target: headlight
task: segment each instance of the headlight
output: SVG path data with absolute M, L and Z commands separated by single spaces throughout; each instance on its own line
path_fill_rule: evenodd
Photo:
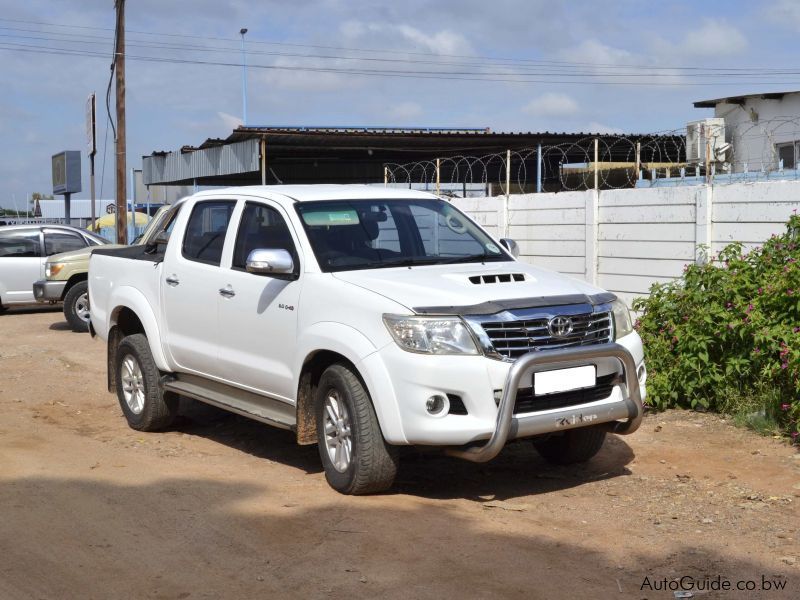
M 50 278 L 56 276 L 63 268 L 65 264 L 59 263 L 46 263 L 45 270 L 45 274 L 46 278 Z
M 408 316 L 385 314 L 383 318 L 384 322 L 395 341 L 403 349 L 410 352 L 434 354 L 466 354 L 473 355 L 478 354 L 478 350 L 467 326 L 457 317 L 426 317 Z
M 612 306 L 615 333 L 614 340 L 618 339 L 633 332 L 633 326 L 628 307 L 622 300 L 618 299 L 613 301 Z

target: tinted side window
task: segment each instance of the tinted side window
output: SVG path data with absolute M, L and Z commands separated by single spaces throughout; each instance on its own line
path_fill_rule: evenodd
M 49 256 L 60 253 L 80 249 L 86 247 L 86 243 L 82 237 L 76 234 L 70 232 L 52 231 L 45 231 L 44 235 L 45 243 L 45 254 Z
M 289 229 L 284 219 L 277 210 L 264 205 L 248 202 L 245 207 L 237 235 L 234 251 L 232 266 L 237 269 L 245 269 L 247 258 L 250 252 L 256 249 L 283 249 L 288 251 L 292 256 L 294 263 L 299 264 L 293 240 Z
M 206 201 L 197 203 L 194 207 L 188 222 L 183 242 L 183 256 L 188 259 L 213 265 L 219 266 L 228 224 L 236 201 L 229 201 Z
M 0 258 L 25 257 L 41 257 L 40 239 L 39 230 L 33 231 L 18 231 L 0 232 Z

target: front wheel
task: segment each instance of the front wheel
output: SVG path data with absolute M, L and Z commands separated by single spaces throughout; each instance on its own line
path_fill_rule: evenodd
M 71 287 L 65 296 L 63 310 L 66 319 L 74 331 L 79 332 L 88 331 L 90 312 L 88 290 L 88 282 L 84 281 L 80 281 Z
M 142 334 L 135 334 L 122 339 L 117 348 L 115 359 L 117 397 L 130 428 L 141 431 L 153 431 L 163 429 L 169 426 L 176 416 L 178 407 L 178 398 L 170 393 L 165 393 L 161 384 L 159 371 L 152 356 L 146 336 Z
M 385 442 L 370 398 L 361 381 L 349 367 L 337 363 L 327 368 L 323 373 L 316 391 L 315 406 L 318 446 L 327 481 L 336 490 L 343 494 L 358 495 L 380 492 L 390 488 L 397 472 L 398 450 Z
M 567 465 L 577 463 L 586 462 L 596 455 L 601 448 L 605 440 L 606 432 L 598 427 L 587 427 L 568 430 L 561 434 L 555 435 L 539 440 L 534 440 L 533 444 L 539 454 L 549 462 L 559 465 Z

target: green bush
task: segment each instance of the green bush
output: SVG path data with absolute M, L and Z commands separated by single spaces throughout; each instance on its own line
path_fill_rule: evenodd
M 648 403 L 656 408 L 679 407 L 714 410 L 735 415 L 755 415 L 760 421 L 769 420 L 797 440 L 800 420 L 800 216 L 795 214 L 789 220 L 786 233 L 773 237 L 762 246 L 745 254 L 741 243 L 733 243 L 705 264 L 686 265 L 683 278 L 670 283 L 652 285 L 650 298 L 636 299 L 633 308 L 642 314 L 635 325 L 644 342 L 648 368 Z

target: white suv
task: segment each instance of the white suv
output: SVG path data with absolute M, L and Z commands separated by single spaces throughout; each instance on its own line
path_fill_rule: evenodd
M 0 310 L 11 305 L 37 304 L 33 291 L 33 283 L 45 277 L 45 262 L 49 256 L 82 248 L 107 244 L 106 240 L 79 228 L 62 225 L 29 224 L 0 226 Z
M 89 277 L 92 330 L 108 342 L 109 390 L 115 390 L 130 426 L 147 431 L 169 426 L 181 394 L 296 432 L 299 444 L 318 444 L 328 483 L 343 493 L 367 493 L 387 489 L 394 479 L 400 445 L 444 446 L 451 454 L 475 461 L 491 460 L 510 439 L 529 438 L 545 457 L 560 464 L 590 459 L 599 449 L 607 432 L 632 433 L 641 421 L 645 374 L 642 345 L 623 303 L 610 294 L 577 280 L 515 260 L 511 240 L 495 240 L 451 204 L 426 193 L 361 186 L 274 186 L 204 191 L 184 200 L 165 221 L 165 230 L 152 244 L 118 250 L 98 249 L 92 254 Z

